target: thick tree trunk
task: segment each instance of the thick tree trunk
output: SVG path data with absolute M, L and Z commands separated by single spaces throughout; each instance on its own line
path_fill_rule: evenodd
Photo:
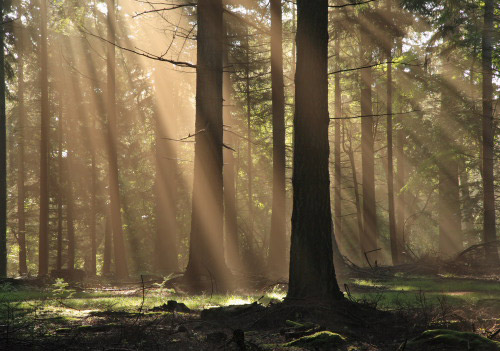
M 329 302 L 342 298 L 335 276 L 332 254 L 332 219 L 330 199 L 329 165 L 328 116 L 328 52 L 328 0 L 298 0 L 297 52 L 296 99 L 294 122 L 295 133 L 294 137 L 293 204 L 289 287 L 287 300 L 302 299 Z
M 41 126 L 40 159 L 40 195 L 39 204 L 40 208 L 39 227 L 39 276 L 47 276 L 49 267 L 49 182 L 48 178 L 49 156 L 49 134 L 50 122 L 49 107 L 48 84 L 48 65 L 47 42 L 47 0 L 41 0 L 41 12 L 40 17 L 41 21 L 40 52 L 40 64 L 41 68 L 40 73 L 41 95 Z
M 363 200 L 363 231 L 362 249 L 372 264 L 377 262 L 379 256 L 378 251 L 373 251 L 378 249 L 378 233 L 376 212 L 375 189 L 374 150 L 374 120 L 372 110 L 372 90 L 371 86 L 373 81 L 371 68 L 366 68 L 361 70 L 360 76 L 361 98 L 361 111 L 362 147 L 362 178 Z M 361 66 L 365 66 L 370 64 L 372 59 L 370 38 L 365 27 L 361 25 L 360 30 L 361 41 L 360 46 Z
M 24 204 L 26 196 L 25 187 L 25 129 L 26 111 L 24 102 L 25 98 L 24 95 L 25 91 L 24 78 L 24 53 L 23 49 L 24 45 L 24 33 L 21 29 L 19 36 L 18 76 L 18 130 L 18 168 L 17 177 L 18 195 L 17 199 L 18 221 L 18 229 L 19 259 L 19 275 L 25 275 L 28 273 L 27 264 L 26 239 L 26 223 L 25 208 Z M 0 56 L 4 54 L 1 52 Z
M 110 213 L 113 238 L 115 273 L 119 279 L 128 277 L 128 269 L 127 265 L 125 244 L 122 224 L 119 185 L 118 160 L 117 156 L 118 136 L 116 121 L 115 71 L 115 5 L 114 0 L 107 0 L 108 18 L 108 25 L 107 68 L 107 99 L 108 135 L 107 140 L 108 144 L 109 180 L 110 202 Z
M 223 177 L 222 173 L 223 163 L 222 151 L 223 145 L 222 96 L 223 54 L 222 50 L 223 40 L 223 9 L 221 0 L 199 0 L 197 8 L 198 24 L 197 47 L 196 112 L 196 121 L 195 126 L 196 134 L 192 207 L 189 259 L 186 271 L 186 279 L 192 283 L 194 289 L 202 289 L 198 284 L 203 276 L 215 281 L 217 290 L 225 290 L 228 285 L 228 277 L 229 271 L 225 265 L 223 245 Z
M 482 35 L 482 57 L 483 91 L 482 103 L 483 107 L 482 128 L 482 150 L 483 156 L 482 160 L 483 170 L 484 221 L 483 234 L 483 242 L 490 242 L 497 239 L 495 223 L 495 200 L 494 177 L 494 135 L 493 112 L 493 87 L 492 80 L 493 76 L 492 63 L 494 24 L 494 8 L 495 0 L 485 0 L 484 17 L 484 21 Z M 494 246 L 489 246 L 486 250 L 486 255 L 491 264 L 498 264 L 499 260 L 498 249 Z
M 4 63 L 4 26 L 0 25 L 0 80 L 1 78 L 0 87 L 0 277 L 7 277 L 7 154 L 6 131 L 6 79 Z M 4 6 L 3 2 L 0 6 L 0 23 L 3 23 L 4 19 Z
M 285 104 L 283 71 L 282 26 L 282 7 L 281 0 L 271 0 L 271 68 L 272 90 L 273 135 L 273 189 L 272 208 L 270 240 L 268 264 L 268 268 L 273 275 L 280 276 L 286 274 L 286 220 L 285 165 L 286 160 L 285 147 Z

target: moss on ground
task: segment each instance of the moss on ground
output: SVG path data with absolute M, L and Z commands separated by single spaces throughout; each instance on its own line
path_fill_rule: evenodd
M 444 329 L 437 329 L 435 330 L 427 330 L 418 337 L 407 343 L 405 350 L 411 351 L 424 350 L 443 350 L 458 351 L 462 350 L 479 351 L 496 351 L 500 350 L 500 343 L 491 340 L 476 334 L 468 332 L 461 332 Z

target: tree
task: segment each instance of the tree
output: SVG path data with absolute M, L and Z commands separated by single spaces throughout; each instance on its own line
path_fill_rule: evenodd
M 388 196 L 389 226 L 391 249 L 391 255 L 393 264 L 399 264 L 399 246 L 396 228 L 395 202 L 394 189 L 394 173 L 393 150 L 393 90 L 392 67 L 392 38 L 390 33 L 389 46 L 387 49 L 387 94 L 386 98 L 387 116 L 387 159 L 388 157 L 387 170 Z M 388 17 L 391 18 L 391 10 L 392 2 L 388 0 L 387 5 Z
M 18 130 L 18 168 L 17 177 L 18 195 L 17 199 L 18 221 L 17 239 L 19 246 L 19 274 L 24 275 L 28 273 L 26 251 L 26 226 L 25 205 L 24 205 L 26 196 L 25 187 L 25 122 L 26 116 L 25 101 L 24 54 L 24 29 L 19 30 L 18 47 Z
M 373 80 L 371 67 L 368 67 L 360 70 L 361 105 L 362 153 L 362 179 L 363 207 L 363 232 L 362 249 L 365 255 L 371 254 L 367 257 L 375 262 L 377 261 L 378 237 L 375 194 L 375 182 L 374 119 L 372 109 L 372 86 Z M 371 40 L 369 30 L 369 19 L 366 12 L 361 14 L 362 19 L 360 27 L 360 50 L 361 66 L 370 66 L 372 59 L 372 51 Z
M 119 180 L 117 150 L 118 139 L 116 121 L 115 68 L 115 15 L 115 4 L 114 0 L 107 0 L 107 11 L 108 15 L 107 20 L 108 36 L 107 40 L 109 44 L 107 47 L 107 101 L 108 135 L 107 139 L 108 147 L 108 170 L 110 198 L 110 216 L 111 222 L 114 253 L 115 273 L 119 278 L 126 278 L 128 275 L 128 271 L 124 238 L 122 224 L 119 185 Z
M 197 67 L 196 88 L 195 151 L 191 225 L 189 255 L 189 259 L 185 275 L 186 279 L 192 283 L 194 289 L 202 289 L 199 285 L 201 277 L 208 277 L 215 280 L 218 290 L 224 290 L 227 284 L 228 270 L 225 264 L 223 246 L 223 160 L 222 153 L 223 143 L 222 98 L 223 52 L 223 9 L 221 0 L 199 0 L 197 8 L 198 27 L 197 42 Z
M 39 230 L 39 276 L 44 276 L 48 274 L 49 264 L 49 177 L 48 173 L 49 169 L 49 135 L 50 123 L 49 106 L 48 83 L 48 62 L 47 39 L 47 0 L 41 0 L 40 23 L 40 73 L 41 95 L 41 124 L 40 159 L 40 195 L 39 199 L 40 203 Z
M 0 87 L 0 277 L 7 277 L 7 153 L 6 130 L 6 78 L 5 69 L 4 46 L 5 28 L 4 21 L 4 1 L 0 6 L 0 80 L 1 78 Z
M 286 206 L 285 200 L 286 198 L 285 191 L 285 164 L 286 160 L 285 147 L 285 103 L 283 69 L 283 53 L 282 44 L 283 40 L 282 25 L 282 7 L 281 0 L 271 0 L 271 64 L 272 98 L 273 134 L 273 187 L 272 210 L 269 255 L 268 264 L 273 273 L 279 276 L 286 272 L 285 239 L 286 220 L 285 216 Z
M 329 165 L 328 116 L 328 73 L 327 69 L 328 53 L 328 0 L 298 0 L 297 55 L 296 86 L 295 95 L 296 99 L 294 120 L 293 191 L 292 232 L 291 242 L 289 287 L 287 300 L 304 299 L 330 303 L 342 298 L 335 276 L 332 254 L 332 220 L 330 198 Z
M 454 88 L 454 84 L 453 74 L 450 66 L 449 57 L 443 57 L 443 62 L 441 86 L 441 109 L 438 124 L 439 129 L 438 134 L 442 142 L 438 153 L 439 189 L 439 205 L 438 209 L 439 231 L 439 253 L 445 257 L 448 257 L 457 253 L 463 248 L 463 241 L 461 229 L 460 195 L 459 180 L 459 168 L 457 148 L 456 133 L 460 130 L 460 126 L 457 122 L 457 93 Z
M 482 120 L 482 140 L 483 194 L 484 210 L 483 239 L 484 243 L 496 240 L 495 213 L 494 169 L 494 135 L 493 112 L 493 73 L 492 64 L 494 21 L 494 0 L 485 0 L 484 4 L 484 18 L 482 34 L 482 73 L 483 77 L 482 96 L 483 113 Z M 498 264 L 499 260 L 498 250 L 495 245 L 486 248 L 487 259 L 493 264 Z
M 341 145 L 342 127 L 341 119 L 342 111 L 342 89 L 340 84 L 341 72 L 336 73 L 334 78 L 335 98 L 335 120 L 334 124 L 335 128 L 334 141 L 334 229 L 338 244 L 342 247 L 343 240 L 342 235 L 342 193 L 341 189 L 342 183 Z M 336 71 L 340 71 L 340 28 L 337 28 L 335 35 L 335 47 Z

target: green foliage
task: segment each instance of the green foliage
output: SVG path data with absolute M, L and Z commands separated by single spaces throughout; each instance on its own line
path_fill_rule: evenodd
M 66 282 L 65 282 L 63 278 L 57 278 L 55 282 L 52 285 L 52 295 L 58 298 L 71 298 L 76 292 L 77 291 L 71 288 L 70 289 L 70 284 Z

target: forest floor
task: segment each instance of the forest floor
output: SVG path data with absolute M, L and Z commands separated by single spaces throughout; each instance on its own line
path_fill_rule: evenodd
M 357 275 L 342 282 L 346 298 L 344 302 L 332 307 L 282 303 L 286 290 L 286 284 L 276 284 L 262 290 L 230 295 L 189 295 L 167 288 L 161 282 L 141 281 L 117 284 L 94 279 L 74 286 L 60 280 L 47 285 L 37 286 L 5 282 L 0 284 L 0 349 L 11 350 L 203 350 L 500 350 L 500 280 L 496 277 L 464 277 L 445 275 L 420 276 L 414 275 L 372 276 Z

